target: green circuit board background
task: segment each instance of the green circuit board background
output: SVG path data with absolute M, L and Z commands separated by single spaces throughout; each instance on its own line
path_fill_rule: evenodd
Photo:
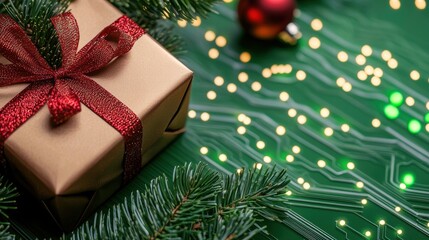
M 291 181 L 288 194 L 290 209 L 288 221 L 282 224 L 269 224 L 269 230 L 277 239 L 429 239 L 429 134 L 425 116 L 429 111 L 429 9 L 418 9 L 425 1 L 402 0 L 397 10 L 398 1 L 380 0 L 299 0 L 296 22 L 304 35 L 295 48 L 274 42 L 258 42 L 244 35 L 236 19 L 237 0 L 216 6 L 219 14 L 214 14 L 200 23 L 182 24 L 179 33 L 185 39 L 188 51 L 180 59 L 195 72 L 187 133 L 145 167 L 139 177 L 112 198 L 103 209 L 120 202 L 131 193 L 162 173 L 171 174 L 173 167 L 188 162 L 205 162 L 222 172 L 231 173 L 242 167 L 277 165 L 288 170 Z M 404 97 L 397 119 L 388 119 L 384 108 L 390 104 L 389 96 L 396 91 Z M 30 231 L 20 230 L 28 238 L 34 237 Z M 17 221 L 15 225 L 21 224 L 25 230 L 25 223 Z M 418 122 L 408 126 L 412 118 Z

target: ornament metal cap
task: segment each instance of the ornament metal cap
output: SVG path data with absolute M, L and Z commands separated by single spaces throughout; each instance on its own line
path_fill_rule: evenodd
M 279 40 L 288 44 L 292 45 L 296 45 L 298 41 L 302 36 L 302 34 L 300 31 L 298 26 L 293 22 L 290 22 L 286 27 L 284 31 L 280 32 L 278 36 Z

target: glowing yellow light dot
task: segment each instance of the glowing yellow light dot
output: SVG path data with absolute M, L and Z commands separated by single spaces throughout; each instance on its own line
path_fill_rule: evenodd
M 371 75 L 374 74 L 374 67 L 370 65 L 366 65 L 368 66 L 365 66 L 364 70 L 367 75 Z
M 264 149 L 265 147 L 266 146 L 264 141 L 258 141 L 256 144 L 257 148 L 260 149 Z
M 203 112 L 200 117 L 202 121 L 209 121 L 210 117 L 210 114 L 206 112 Z
M 287 196 L 291 196 L 292 194 L 292 193 L 289 189 L 286 193 Z
M 378 77 L 375 76 L 371 78 L 371 84 L 376 87 L 380 86 L 382 81 L 380 81 L 382 80 Z
M 392 55 L 390 51 L 388 50 L 384 50 L 383 52 L 382 50 L 381 56 L 384 61 L 389 61 L 392 57 Z
M 240 55 L 240 61 L 244 62 L 242 63 L 247 63 L 251 60 L 251 56 L 250 53 L 246 52 L 242 52 Z
M 188 117 L 192 119 L 196 117 L 197 114 L 196 111 L 192 110 L 189 110 L 188 113 Z
M 279 99 L 284 102 L 288 101 L 289 97 L 290 97 L 288 93 L 286 92 L 281 92 L 279 95 Z
M 238 134 L 242 135 L 246 133 L 246 128 L 243 126 L 241 126 L 237 128 L 237 130 Z
M 403 190 L 406 189 L 406 184 L 402 183 L 400 183 L 399 187 L 401 187 L 399 188 Z
M 209 50 L 208 54 L 211 59 L 216 59 L 218 58 L 220 53 L 219 52 L 217 49 L 213 48 Z
M 291 73 L 293 69 L 293 67 L 289 64 L 285 64 L 287 65 L 283 65 L 282 68 L 282 72 L 286 73 L 287 74 Z
M 381 225 L 385 225 L 386 224 L 385 220 L 380 220 L 379 223 Z
M 251 85 L 252 90 L 256 92 L 260 91 L 262 88 L 262 86 L 260 82 L 255 81 L 255 83 L 254 81 Z
M 329 117 L 330 113 L 329 109 L 325 108 L 322 108 L 320 111 L 320 115 L 324 118 L 325 118 Z
M 261 169 L 262 168 L 262 164 L 261 163 L 257 163 L 253 166 L 257 169 Z
M 201 25 L 201 19 L 198 15 L 192 22 L 192 26 L 197 27 Z
M 210 100 L 212 100 L 216 99 L 217 95 L 215 91 L 209 91 L 207 94 L 207 98 Z
M 286 134 L 286 128 L 283 126 L 278 126 L 276 129 L 276 134 L 280 136 L 282 136 Z
M 375 68 L 374 71 L 374 76 L 381 78 L 382 77 L 384 73 L 382 69 L 380 68 Z
M 227 41 L 225 37 L 221 36 L 220 36 L 218 37 L 217 37 L 215 42 L 218 47 L 225 47 L 227 43 Z
M 342 51 L 340 51 L 337 55 L 337 59 L 341 62 L 347 62 L 348 60 L 348 54 L 346 52 Z
M 269 68 L 265 68 L 264 70 L 263 68 L 262 75 L 264 78 L 268 78 L 272 76 L 272 72 Z
M 392 58 L 393 59 L 388 60 L 387 65 L 388 63 L 389 68 L 394 69 L 396 69 L 398 66 L 398 62 L 397 60 Z
M 361 70 L 357 73 L 357 75 L 358 79 L 362 81 L 365 81 L 368 77 L 367 73 L 365 71 Z
M 306 78 L 306 74 L 303 70 L 299 70 L 298 72 L 297 70 L 296 76 L 297 80 L 302 81 L 304 81 Z
M 222 0 L 226 3 L 230 3 L 234 1 L 233 0 Z
M 292 148 L 292 152 L 296 153 L 294 154 L 299 154 L 301 150 L 302 149 L 298 146 L 293 146 Z
M 375 118 L 376 119 L 373 119 L 371 123 L 374 128 L 377 128 L 381 126 L 381 124 L 380 120 Z
M 371 232 L 370 231 L 366 231 L 365 234 L 365 236 L 370 237 L 371 236 Z
M 239 81 L 243 83 L 247 82 L 249 77 L 248 78 L 248 74 L 244 72 L 240 72 L 242 73 L 239 73 L 238 78 Z
M 311 21 L 311 26 L 314 31 L 319 31 L 323 28 L 323 24 L 321 20 L 316 18 Z
M 427 101 L 426 104 L 426 109 L 429 110 L 429 101 Z
M 295 159 L 293 155 L 287 155 L 286 157 L 286 161 L 290 163 L 294 161 L 294 159 Z
M 267 156 L 264 156 L 263 161 L 266 163 L 271 163 L 272 160 L 271 157 Z
M 416 8 L 420 10 L 424 10 L 426 7 L 426 1 L 424 0 L 415 0 L 415 4 Z
M 245 114 L 239 114 L 237 118 L 237 119 L 239 122 L 243 122 L 245 120 L 246 116 Z
M 326 166 L 326 162 L 323 160 L 318 160 L 317 165 L 321 168 L 327 167 Z
M 306 181 L 301 177 L 300 176 L 297 180 L 297 182 L 300 184 L 302 184 Z
M 275 65 L 272 65 L 270 69 L 273 75 L 274 74 L 278 74 L 280 70 L 279 65 L 273 64 Z
M 334 132 L 332 128 L 328 127 L 324 129 L 324 134 L 329 137 L 333 135 Z
M 219 160 L 223 162 L 227 161 L 227 156 L 224 154 L 220 154 L 219 156 Z
M 368 45 L 364 45 L 361 49 L 362 54 L 367 57 L 371 56 L 373 52 L 372 48 Z
M 366 62 L 366 60 L 365 56 L 364 56 L 360 54 L 357 56 L 356 56 L 355 60 L 358 65 L 364 65 Z
M 177 23 L 179 27 L 183 28 L 187 26 L 187 21 L 185 20 L 178 20 Z
M 204 155 L 206 155 L 208 152 L 208 148 L 206 147 L 201 147 L 200 149 L 200 153 Z
M 243 169 L 242 168 L 238 168 L 236 172 L 238 173 L 236 174 L 239 174 L 243 173 Z
M 347 124 L 342 124 L 341 126 L 341 130 L 344 132 L 349 132 L 350 130 L 350 126 Z
M 366 205 L 368 203 L 367 199 L 362 199 L 361 202 L 361 204 Z
M 315 49 L 316 49 L 320 48 L 321 44 L 321 41 L 316 37 L 311 37 L 309 40 L 309 44 L 310 48 Z
M 415 101 L 413 97 L 410 96 L 406 98 L 405 101 L 406 105 L 411 106 L 413 106 L 415 103 Z
M 294 117 L 297 115 L 297 111 L 293 108 L 292 108 L 288 110 L 288 116 L 293 118 Z
M 389 3 L 390 7 L 394 10 L 398 10 L 401 6 L 401 4 L 399 0 L 390 0 Z
M 297 119 L 297 122 L 302 125 L 306 123 L 307 121 L 307 117 L 303 115 L 299 115 Z
M 359 188 L 363 188 L 364 187 L 364 183 L 360 181 L 356 183 L 356 187 Z
M 206 32 L 204 36 L 206 40 L 207 41 L 209 41 L 210 42 L 215 40 L 216 36 L 216 35 L 212 30 L 211 32 L 210 30 Z
M 220 76 L 218 76 L 214 78 L 214 84 L 217 86 L 222 86 L 224 83 L 224 79 Z
M 429 227 L 429 221 L 427 224 L 427 227 Z
M 227 88 L 228 92 L 233 93 L 237 91 L 237 86 L 233 83 L 231 83 L 227 85 Z
M 345 226 L 346 225 L 346 221 L 344 220 L 340 220 L 339 223 L 340 226 Z
M 347 82 L 342 86 L 343 91 L 346 92 L 350 92 L 352 90 L 352 86 L 351 83 Z
M 411 70 L 410 77 L 411 79 L 415 81 L 419 80 L 420 78 L 420 73 L 418 71 L 414 70 L 412 72 Z
M 400 229 L 398 229 L 397 232 L 398 235 L 402 235 L 403 231 Z
M 402 211 L 401 210 L 401 209 L 398 205 L 396 208 L 395 206 L 395 211 L 398 212 Z
M 338 87 L 342 87 L 346 82 L 346 81 L 343 77 L 339 77 L 336 81 L 336 83 Z
M 243 123 L 246 125 L 250 125 L 251 123 L 251 118 L 247 117 L 243 120 Z
M 347 167 L 349 170 L 353 170 L 355 168 L 355 164 L 353 162 L 349 162 L 347 163 Z
M 306 190 L 310 189 L 311 186 L 310 185 L 308 182 L 306 182 L 303 184 L 303 188 Z

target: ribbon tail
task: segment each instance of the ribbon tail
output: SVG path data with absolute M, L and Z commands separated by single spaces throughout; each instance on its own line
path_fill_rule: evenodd
M 123 163 L 124 165 L 124 183 L 128 182 L 140 171 L 142 158 L 142 144 L 143 128 L 139 117 L 129 108 L 110 93 L 91 79 L 81 74 L 81 76 L 68 80 L 69 85 L 77 95 L 83 104 L 85 105 L 119 132 L 123 136 L 125 144 L 125 150 Z
M 49 92 L 52 87 L 48 84 L 44 83 L 33 83 L 26 88 L 22 91 L 4 106 L 0 111 L 0 153 L 4 153 L 4 144 L 7 138 L 16 130 L 21 126 L 29 119 L 34 115 L 44 106 L 47 101 Z M 0 162 L 4 164 L 4 154 L 2 154 Z

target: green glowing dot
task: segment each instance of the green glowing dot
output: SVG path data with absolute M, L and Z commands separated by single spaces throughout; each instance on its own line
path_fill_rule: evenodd
M 428 123 L 429 123 L 429 113 L 427 113 L 424 118 L 425 122 Z
M 389 99 L 392 105 L 397 106 L 397 107 L 403 104 L 404 100 L 404 99 L 403 95 L 399 92 L 394 92 L 390 95 Z
M 403 181 L 406 185 L 412 185 L 414 182 L 414 176 L 411 174 L 406 174 L 405 176 L 404 174 Z
M 416 134 L 420 132 L 422 128 L 422 126 L 420 122 L 417 120 L 413 119 L 409 121 L 408 125 L 408 129 L 411 133 Z
M 390 105 L 388 105 L 384 108 L 384 112 L 387 118 L 391 119 L 395 119 L 399 116 L 399 112 L 398 108 L 394 106 L 389 104 Z

